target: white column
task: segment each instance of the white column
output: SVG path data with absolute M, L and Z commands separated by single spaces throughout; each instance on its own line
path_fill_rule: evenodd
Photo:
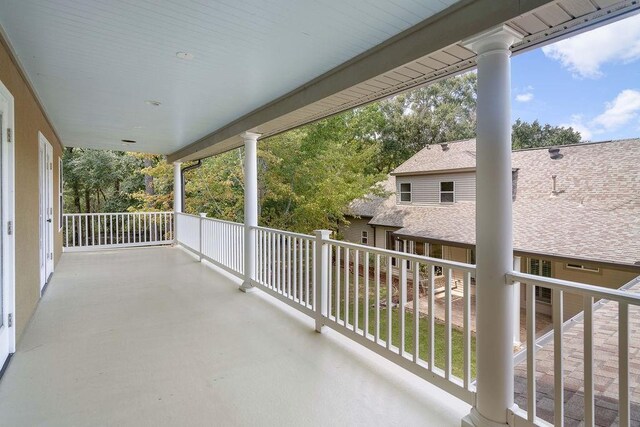
M 476 173 L 477 182 L 476 209 L 477 286 L 476 291 L 477 319 L 477 388 L 476 405 L 463 421 L 463 425 L 492 426 L 507 425 L 508 411 L 514 407 L 513 348 L 513 314 L 514 298 L 513 285 L 506 283 L 506 274 L 513 268 L 512 203 L 510 54 L 509 47 L 522 36 L 507 26 L 499 26 L 465 42 L 468 47 L 477 53 L 477 71 L 478 75 Z
M 520 302 L 521 288 L 521 282 L 513 282 L 513 290 L 514 294 L 513 299 L 514 299 L 513 316 L 514 333 L 513 334 L 513 345 L 518 347 L 521 343 L 520 334 L 521 300 Z M 521 257 L 517 256 L 513 256 L 513 271 L 521 272 Z
M 256 231 L 253 227 L 258 226 L 258 194 L 257 171 L 257 141 L 260 135 L 256 133 L 246 132 L 241 135 L 244 142 L 245 151 L 244 166 L 244 255 L 244 281 L 240 288 L 243 292 L 248 292 L 254 289 L 252 280 L 255 279 Z
M 177 243 L 178 229 L 177 231 L 178 217 L 178 213 L 183 211 L 183 206 L 182 194 L 181 175 L 181 162 L 173 162 L 174 170 L 174 196 L 173 200 L 174 220 L 174 226 L 173 230 L 174 236 L 174 243 Z

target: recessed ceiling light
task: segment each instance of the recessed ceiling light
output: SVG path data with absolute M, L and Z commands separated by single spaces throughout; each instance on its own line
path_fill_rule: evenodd
M 122 139 L 121 141 L 124 143 L 133 144 L 137 142 L 135 140 L 127 139 Z
M 145 103 L 152 106 L 157 107 L 161 105 L 161 102 L 153 100 L 146 100 Z
M 180 51 L 182 52 L 177 52 L 176 55 L 179 59 L 188 60 L 192 60 L 194 57 L 193 53 L 185 52 Z

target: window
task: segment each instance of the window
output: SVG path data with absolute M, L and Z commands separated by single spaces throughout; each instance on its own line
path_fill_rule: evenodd
M 568 263 L 564 266 L 568 269 L 584 271 L 586 272 L 599 273 L 600 269 L 596 267 L 592 267 L 586 266 L 582 264 L 570 263 Z
M 440 183 L 440 203 L 454 203 L 455 199 L 455 185 L 453 181 L 444 181 Z
M 552 277 L 551 266 L 551 261 L 546 260 L 534 259 L 529 259 L 529 273 L 535 275 L 546 277 Z M 535 295 L 536 301 L 548 304 L 552 303 L 551 302 L 551 296 L 552 294 L 551 289 L 536 286 L 535 291 Z
M 59 223 L 59 231 L 61 231 L 63 227 L 64 212 L 63 205 L 63 167 L 63 163 L 62 158 L 59 158 L 59 203 L 58 207 L 59 219 L 58 217 Z
M 468 263 L 471 264 L 475 265 L 476 263 L 476 253 L 475 248 L 472 248 L 468 250 Z
M 366 245 L 368 245 L 368 231 L 362 231 L 361 234 L 361 244 Z
M 411 183 L 401 183 L 400 186 L 400 201 L 403 202 L 412 202 Z

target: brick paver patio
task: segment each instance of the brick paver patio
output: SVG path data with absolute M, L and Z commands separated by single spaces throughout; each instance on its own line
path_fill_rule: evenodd
M 595 421 L 597 426 L 618 426 L 618 304 L 613 302 L 605 302 L 594 310 L 593 320 L 595 412 Z M 569 427 L 583 425 L 584 413 L 583 341 L 584 322 L 580 319 L 567 324 L 563 335 L 564 361 L 565 425 Z M 554 407 L 553 360 L 553 340 L 538 349 L 536 360 L 537 366 L 537 415 L 546 421 L 553 422 Z M 640 307 L 630 307 L 630 336 L 629 355 L 631 414 L 631 426 L 640 426 Z M 517 365 L 515 371 L 515 400 L 519 407 L 527 408 L 526 377 L 526 361 Z M 640 293 L 640 282 L 628 289 L 635 293 Z

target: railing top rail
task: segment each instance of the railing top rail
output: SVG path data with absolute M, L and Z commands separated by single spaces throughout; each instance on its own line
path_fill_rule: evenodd
M 308 239 L 315 239 L 315 236 L 292 232 L 281 230 L 265 227 L 259 226 L 250 227 L 253 229 L 266 231 L 284 235 L 288 236 L 301 238 Z
M 203 220 L 207 220 L 209 221 L 222 223 L 231 225 L 236 226 L 245 226 L 243 225 L 245 224 L 232 221 L 225 220 L 214 218 L 206 217 L 202 217 Z
M 198 215 L 195 215 L 182 212 L 177 212 L 176 214 L 179 216 L 183 216 L 195 218 L 199 219 L 202 218 Z
M 440 266 L 451 268 L 458 270 L 475 274 L 476 269 L 475 265 L 429 257 L 401 252 L 369 246 L 357 244 L 349 242 L 331 239 L 326 240 L 329 243 L 356 250 L 365 251 L 386 256 L 403 259 L 409 261 L 419 262 L 425 264 Z
M 139 212 L 114 212 L 92 213 L 63 213 L 63 216 L 89 216 L 110 215 L 132 215 L 155 214 L 173 214 L 173 211 L 141 211 Z
M 621 290 L 605 288 L 598 286 L 551 278 L 513 271 L 507 275 L 507 279 L 514 282 L 516 281 L 547 288 L 554 290 L 559 290 L 574 294 L 595 297 L 618 302 L 623 302 L 631 305 L 640 306 L 640 295 Z

